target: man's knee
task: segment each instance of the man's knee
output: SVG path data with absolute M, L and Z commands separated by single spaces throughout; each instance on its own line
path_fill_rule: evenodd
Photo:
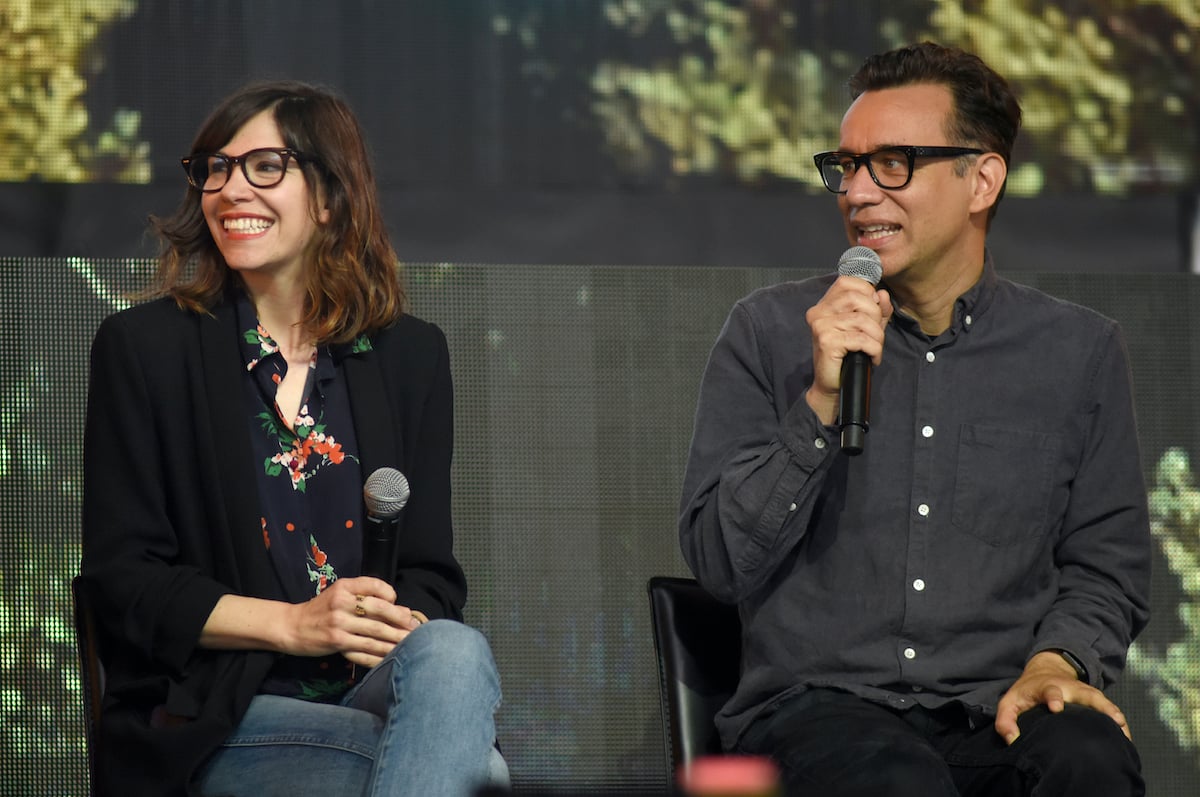
M 1103 713 L 1083 706 L 1067 705 L 1062 712 L 1053 713 L 1041 705 L 1023 714 L 1019 720 L 1021 738 L 1032 740 L 1055 749 L 1062 748 L 1069 758 L 1085 758 L 1099 764 L 1102 759 L 1132 747 L 1119 725 Z
M 1023 734 L 1017 743 L 1031 746 L 1030 760 L 1034 762 L 1038 784 L 1034 795 L 1140 795 L 1144 793 L 1140 762 L 1136 749 L 1116 723 L 1106 715 L 1087 707 L 1068 705 L 1063 712 L 1053 713 L 1041 706 L 1025 713 L 1020 722 Z

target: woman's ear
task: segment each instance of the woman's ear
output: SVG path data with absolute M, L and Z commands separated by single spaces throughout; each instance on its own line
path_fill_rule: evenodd
M 321 225 L 327 224 L 330 220 L 332 215 L 328 205 L 328 199 L 326 190 L 323 185 L 318 185 L 314 196 L 312 205 L 314 212 L 314 218 L 317 223 Z

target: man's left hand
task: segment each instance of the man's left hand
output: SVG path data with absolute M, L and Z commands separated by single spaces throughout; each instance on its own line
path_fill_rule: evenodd
M 1078 680 L 1073 667 L 1058 652 L 1043 651 L 1034 655 L 1026 665 L 1022 674 L 999 701 L 994 728 L 1010 744 L 1014 743 L 1020 734 L 1017 721 L 1020 714 L 1039 704 L 1045 704 L 1051 712 L 1060 713 L 1068 703 L 1085 706 L 1106 714 L 1118 724 L 1127 738 L 1131 738 L 1126 718 L 1117 705 L 1108 699 L 1102 691 Z

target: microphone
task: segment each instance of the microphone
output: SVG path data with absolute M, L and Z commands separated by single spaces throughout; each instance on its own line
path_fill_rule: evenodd
M 842 451 L 848 455 L 858 455 L 863 451 L 865 437 L 869 427 L 869 412 L 871 361 L 867 355 L 861 352 L 848 352 L 843 361 L 841 371 L 841 382 L 839 398 L 839 419 Z M 882 265 L 878 254 L 868 247 L 854 246 L 844 252 L 838 263 L 838 275 L 858 277 L 876 286 L 882 277 Z
M 376 577 L 391 583 L 394 576 L 397 547 L 396 532 L 397 518 L 410 497 L 410 488 L 407 478 L 395 468 L 384 467 L 376 470 L 366 479 L 363 492 L 367 513 L 364 531 L 363 550 L 363 574 Z

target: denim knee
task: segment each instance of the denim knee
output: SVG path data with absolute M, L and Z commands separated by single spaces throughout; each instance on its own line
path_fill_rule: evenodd
M 425 665 L 445 669 L 446 674 L 456 678 L 475 677 L 498 688 L 499 682 L 497 670 L 489 643 L 484 635 L 476 629 L 462 623 L 448 620 L 435 620 L 420 626 L 392 653 L 404 659 L 408 667 Z
M 498 707 L 501 699 L 499 675 L 486 637 L 476 629 L 455 621 L 435 620 L 420 626 L 402 641 L 344 697 L 343 704 L 366 710 L 385 717 L 401 694 L 407 693 L 407 700 L 412 701 L 418 694 L 429 701 L 465 701 L 479 706 L 490 714 Z

